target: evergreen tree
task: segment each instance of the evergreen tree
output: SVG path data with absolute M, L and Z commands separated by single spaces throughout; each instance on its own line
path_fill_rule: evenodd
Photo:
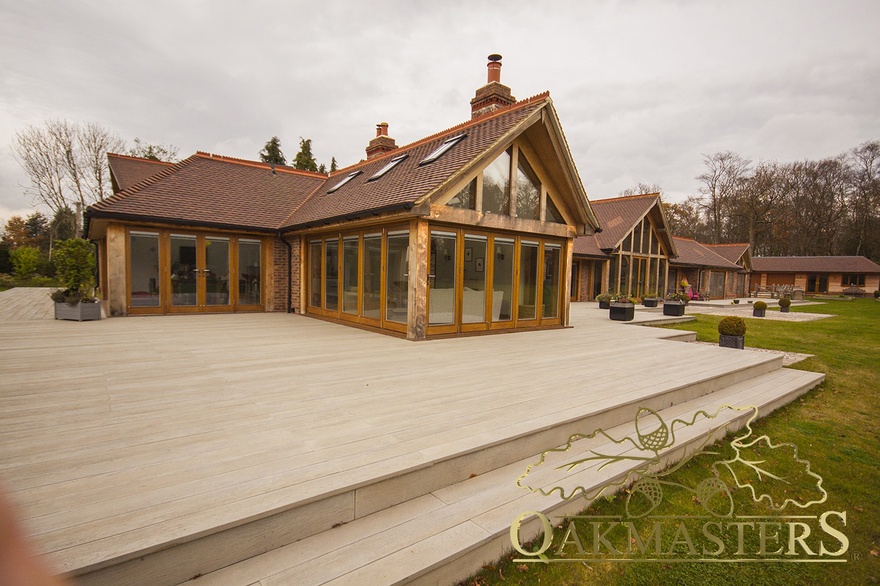
M 277 136 L 273 136 L 266 144 L 259 154 L 261 161 L 265 163 L 269 163 L 283 165 L 287 164 L 286 159 L 281 150 L 280 144 L 280 140 Z
M 137 136 L 134 140 L 135 146 L 129 149 L 129 155 L 156 161 L 173 162 L 177 162 L 179 149 L 175 145 L 150 144 L 143 142 Z
M 335 172 L 338 168 L 337 162 L 334 156 L 331 159 L 330 173 Z
M 327 173 L 325 163 L 324 165 L 323 163 L 319 165 L 318 170 L 319 173 L 325 174 Z
M 294 167 L 300 170 L 317 171 L 318 167 L 315 159 L 312 153 L 311 146 L 311 139 L 303 139 L 301 136 L 300 149 L 295 158 Z

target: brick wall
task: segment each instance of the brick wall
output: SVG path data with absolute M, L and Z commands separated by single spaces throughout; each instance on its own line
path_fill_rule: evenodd
M 300 303 L 301 277 L 301 249 L 299 236 L 287 237 L 283 240 L 276 237 L 273 242 L 273 264 L 272 311 L 286 312 L 288 305 L 287 295 L 288 289 L 288 275 L 292 275 L 291 282 L 291 305 L 297 312 L 301 312 Z M 285 241 L 291 245 L 291 266 L 287 266 L 288 252 L 288 247 Z

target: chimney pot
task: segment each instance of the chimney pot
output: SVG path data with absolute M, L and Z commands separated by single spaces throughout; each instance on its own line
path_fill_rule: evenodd
M 389 124 L 386 122 L 382 122 L 377 124 L 376 131 L 376 137 L 383 136 L 388 136 L 388 130 Z
M 489 62 L 487 65 L 488 69 L 488 79 L 487 83 L 495 82 L 500 83 L 501 60 L 502 56 L 499 54 L 492 54 L 488 56 Z

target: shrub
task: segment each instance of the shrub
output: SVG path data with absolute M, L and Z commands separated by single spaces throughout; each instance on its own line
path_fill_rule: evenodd
M 875 290 L 874 293 L 874 298 L 880 298 L 880 290 Z
M 781 307 L 789 307 L 791 304 L 791 299 L 787 298 L 782 298 L 778 301 L 778 305 Z
M 672 292 L 667 295 L 665 299 L 668 301 L 681 302 L 687 304 L 689 300 L 687 294 L 680 292 Z
M 730 316 L 722 319 L 718 325 L 718 330 L 720 334 L 731 336 L 744 336 L 746 332 L 746 326 L 745 322 L 741 317 Z
M 32 277 L 38 270 L 43 263 L 42 253 L 37 247 L 22 246 L 10 252 L 10 256 L 15 276 L 20 279 Z
M 630 297 L 626 295 L 618 295 L 613 298 L 613 302 L 618 303 L 633 303 L 633 299 Z
M 763 301 L 758 301 L 753 304 L 754 309 L 761 310 L 766 310 L 767 308 L 767 303 Z
M 609 293 L 601 293 L 600 295 L 596 296 L 596 300 L 602 302 L 610 302 L 613 296 Z
M 96 264 L 94 250 L 91 243 L 82 239 L 69 239 L 57 245 L 54 255 L 54 262 L 58 279 L 69 291 L 74 292 L 78 291 L 83 292 L 91 290 L 94 286 L 94 277 Z

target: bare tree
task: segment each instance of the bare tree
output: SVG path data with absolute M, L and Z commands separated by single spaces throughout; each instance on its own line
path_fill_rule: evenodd
M 773 224 L 776 220 L 784 194 L 780 184 L 780 167 L 774 162 L 760 162 L 751 176 L 743 177 L 738 188 L 734 192 L 730 205 L 730 222 L 728 238 L 732 240 L 744 241 L 749 243 L 753 254 L 758 255 L 764 253 L 765 241 L 769 237 Z
M 119 137 L 94 123 L 71 123 L 65 120 L 48 120 L 42 129 L 28 125 L 24 130 L 17 132 L 12 144 L 12 152 L 30 179 L 30 187 L 25 189 L 35 203 L 42 203 L 55 215 L 66 207 L 81 210 L 90 203 L 100 201 L 110 195 L 109 167 L 107 161 L 107 152 L 123 151 L 126 143 Z M 78 236 L 81 223 L 78 219 Z
M 618 196 L 629 196 L 647 194 L 658 194 L 662 193 L 662 189 L 659 185 L 652 183 L 651 184 L 639 182 L 636 187 L 625 189 L 619 192 Z
M 880 141 L 868 141 L 853 149 L 849 154 L 852 171 L 853 187 L 848 203 L 848 221 L 850 225 L 847 250 L 851 254 L 873 257 L 880 256 Z
M 710 155 L 704 155 L 705 172 L 696 178 L 702 183 L 700 190 L 702 197 L 698 200 L 706 216 L 710 231 L 712 243 L 719 243 L 724 242 L 726 220 L 729 216 L 730 208 L 736 192 L 749 170 L 751 162 L 730 151 Z

